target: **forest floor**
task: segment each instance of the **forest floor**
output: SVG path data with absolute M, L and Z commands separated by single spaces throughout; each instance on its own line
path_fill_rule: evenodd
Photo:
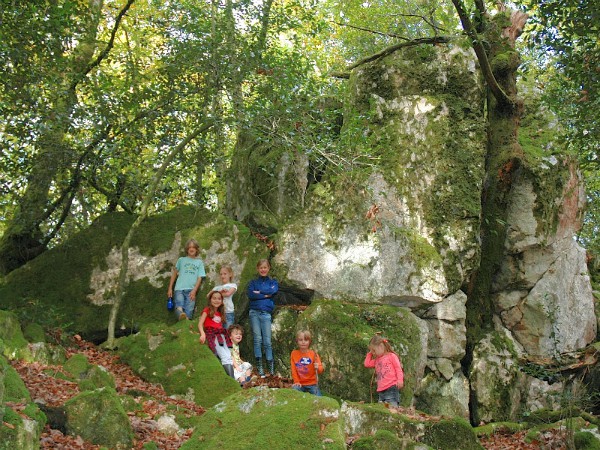
M 79 352 L 87 357 L 90 363 L 103 366 L 113 375 L 118 393 L 136 392 L 145 394 L 140 398 L 143 414 L 136 412 L 129 413 L 129 418 L 135 434 L 133 449 L 142 449 L 145 443 L 154 442 L 160 449 L 169 450 L 176 449 L 189 439 L 194 430 L 188 429 L 180 434 L 167 434 L 160 432 L 155 419 L 167 411 L 167 405 L 177 405 L 195 415 L 202 415 L 206 410 L 190 401 L 172 398 L 158 385 L 146 382 L 133 373 L 130 367 L 119 362 L 119 357 L 110 352 L 105 351 L 92 344 L 78 338 L 73 340 L 72 344 L 67 350 L 68 357 Z M 28 363 L 21 361 L 12 361 L 12 365 L 19 373 L 35 402 L 51 408 L 58 408 L 79 392 L 77 383 L 54 377 L 47 373 L 54 371 L 62 371 L 61 366 L 49 366 L 36 363 Z M 513 433 L 498 433 L 480 441 L 486 450 L 505 450 L 510 449 L 529 450 L 546 449 L 559 450 L 564 449 L 562 437 L 551 433 L 544 437 L 544 442 L 525 442 L 525 432 Z M 85 441 L 81 437 L 65 434 L 63 430 L 56 429 L 47 424 L 40 439 L 40 449 L 75 450 L 96 450 L 102 447 Z M 274 376 L 256 380 L 255 385 L 267 385 L 273 388 L 289 388 L 292 383 L 291 379 Z M 402 408 L 390 411 L 410 415 L 412 411 Z M 26 405 L 9 404 L 17 412 Z M 427 416 L 417 413 L 416 418 L 427 420 Z M 350 449 L 355 438 L 350 437 L 347 443 Z

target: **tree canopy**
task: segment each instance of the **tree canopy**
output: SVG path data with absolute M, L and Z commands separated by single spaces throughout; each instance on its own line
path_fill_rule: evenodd
M 346 82 L 330 75 L 384 49 L 417 39 L 433 39 L 463 33 L 455 2 L 419 2 L 311 0 L 173 1 L 98 0 L 53 2 L 42 0 L 20 3 L 4 0 L 0 18 L 1 142 L 0 219 L 2 272 L 6 273 L 86 226 L 102 212 L 117 210 L 139 212 L 152 177 L 172 148 L 187 142 L 168 167 L 148 207 L 162 210 L 186 202 L 216 208 L 223 206 L 226 171 L 240 133 L 249 130 L 259 138 L 307 153 L 316 163 L 326 164 L 339 153 L 332 122 L 322 107 L 324 99 L 342 97 Z M 524 53 L 529 56 L 525 74 L 535 72 L 536 86 L 548 110 L 558 117 L 560 141 L 580 159 L 588 184 L 590 206 L 581 240 L 594 249 L 600 184 L 597 179 L 598 127 L 598 13 L 592 2 L 523 0 L 520 5 L 530 16 Z M 481 0 L 463 5 L 465 15 L 478 27 L 485 4 Z

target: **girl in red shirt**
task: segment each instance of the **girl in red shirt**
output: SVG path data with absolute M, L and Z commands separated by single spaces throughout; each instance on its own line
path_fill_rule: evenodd
M 366 356 L 364 363 L 365 367 L 370 368 L 374 367 L 377 379 L 377 390 L 380 403 L 386 403 L 394 407 L 398 407 L 400 400 L 399 390 L 404 386 L 404 375 L 402 365 L 398 356 L 393 350 L 388 341 L 379 335 L 375 335 L 371 340 L 369 344 L 369 351 Z
M 225 314 L 223 295 L 220 291 L 211 291 L 208 296 L 208 305 L 203 310 L 199 320 L 198 327 L 200 334 L 199 342 L 203 344 L 206 342 L 209 347 L 221 362 L 227 374 L 234 378 L 233 362 L 230 350 L 232 343 L 228 334 L 223 326 Z

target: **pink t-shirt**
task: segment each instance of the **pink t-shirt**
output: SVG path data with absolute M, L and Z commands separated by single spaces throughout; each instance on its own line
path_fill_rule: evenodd
M 377 379 L 377 391 L 380 392 L 389 388 L 395 385 L 403 386 L 404 375 L 401 363 L 397 355 L 391 351 L 373 359 L 371 353 L 367 353 L 364 363 L 364 366 L 368 368 L 375 368 Z

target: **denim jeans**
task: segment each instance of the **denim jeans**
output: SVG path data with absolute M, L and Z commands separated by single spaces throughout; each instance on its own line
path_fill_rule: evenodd
M 249 313 L 249 318 L 253 335 L 254 353 L 256 358 L 262 358 L 262 347 L 264 346 L 266 360 L 273 360 L 271 337 L 271 323 L 272 319 L 270 313 L 264 311 L 250 310 Z
M 230 328 L 228 327 L 234 324 L 235 318 L 235 313 L 233 312 L 230 313 L 227 313 L 225 314 L 226 318 L 226 322 L 224 326 L 226 330 L 227 329 Z
M 191 300 L 190 296 L 191 290 L 176 290 L 174 293 L 175 308 L 174 309 L 175 314 L 178 318 L 182 311 L 186 314 L 187 318 L 191 320 L 193 317 L 196 302 Z
M 390 406 L 397 407 L 399 406 L 400 396 L 398 388 L 394 385 L 389 388 L 382 391 L 378 392 L 379 402 L 382 403 L 388 403 Z
M 306 385 L 298 387 L 296 387 L 292 386 L 292 388 L 298 391 L 309 393 L 317 396 L 321 396 L 321 393 L 319 388 L 317 384 L 313 385 Z

